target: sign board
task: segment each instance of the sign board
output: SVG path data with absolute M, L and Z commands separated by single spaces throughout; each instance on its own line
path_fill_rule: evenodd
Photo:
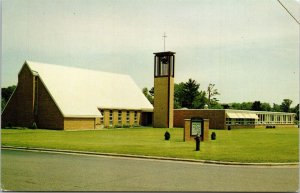
M 196 118 L 192 118 L 191 121 L 191 135 L 193 136 L 200 135 L 201 137 L 202 133 L 202 129 L 203 119 Z

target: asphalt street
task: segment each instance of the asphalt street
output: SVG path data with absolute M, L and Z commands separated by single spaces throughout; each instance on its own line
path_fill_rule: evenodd
M 236 191 L 243 192 L 248 191 L 252 192 L 257 191 L 261 192 L 265 191 L 280 192 L 294 192 L 298 190 L 299 174 L 299 166 L 282 166 L 278 167 L 262 166 L 232 166 L 205 164 L 199 163 L 129 158 L 102 156 L 62 154 L 56 153 L 33 152 L 14 150 L 1 150 L 1 186 L 2 190 L 18 191 L 215 191 Z

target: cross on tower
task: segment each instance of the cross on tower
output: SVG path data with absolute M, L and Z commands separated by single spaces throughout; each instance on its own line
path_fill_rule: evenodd
M 164 52 L 165 50 L 165 40 L 167 36 L 166 37 L 165 31 L 163 36 L 162 36 L 164 39 Z

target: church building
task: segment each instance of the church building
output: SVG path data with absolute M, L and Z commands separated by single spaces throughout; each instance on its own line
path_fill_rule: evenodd
M 38 128 L 72 130 L 107 128 L 111 127 L 134 126 L 152 124 L 152 117 L 153 107 L 130 76 L 122 74 L 118 74 L 63 66 L 26 61 L 18 74 L 18 85 L 8 102 L 2 114 L 2 127 L 12 126 L 27 127 L 31 127 L 35 124 Z

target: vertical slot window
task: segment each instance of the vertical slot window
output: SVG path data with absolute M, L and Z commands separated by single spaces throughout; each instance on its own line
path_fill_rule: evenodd
M 113 112 L 114 111 L 110 110 L 109 121 L 109 125 L 112 126 L 113 124 Z

